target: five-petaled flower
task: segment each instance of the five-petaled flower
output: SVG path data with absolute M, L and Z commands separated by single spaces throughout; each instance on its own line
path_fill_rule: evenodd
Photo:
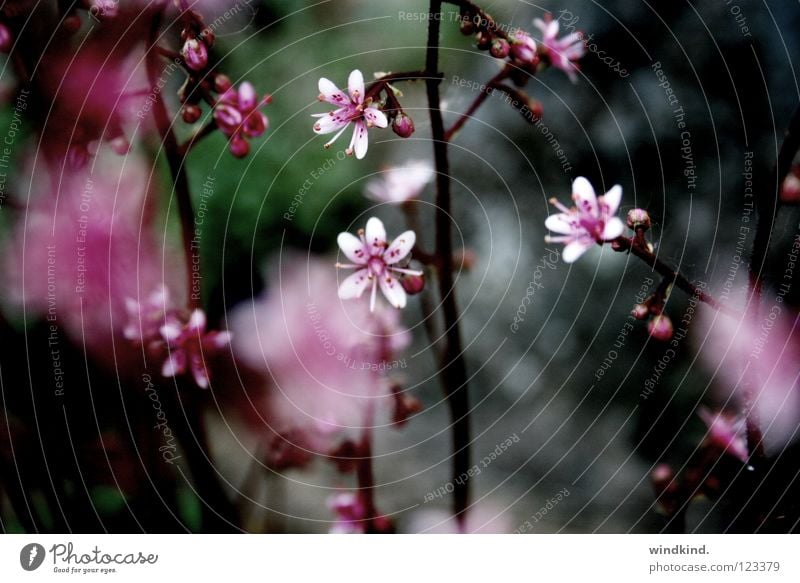
M 581 32 L 573 32 L 558 40 L 559 27 L 559 21 L 547 13 L 544 20 L 536 18 L 533 24 L 542 32 L 542 52 L 547 58 L 552 66 L 565 72 L 572 82 L 577 82 L 576 72 L 578 68 L 575 62 L 585 55 L 585 43 Z
M 378 285 L 391 305 L 397 308 L 405 307 L 407 300 L 407 294 L 398 278 L 405 275 L 420 276 L 422 272 L 403 267 L 405 260 L 409 255 L 416 241 L 415 231 L 407 230 L 389 244 L 383 222 L 374 217 L 368 220 L 365 231 L 360 229 L 358 237 L 346 232 L 340 233 L 337 240 L 340 249 L 352 263 L 348 264 L 337 263 L 337 267 L 358 270 L 342 281 L 339 287 L 338 294 L 341 299 L 359 298 L 371 283 L 370 310 L 374 312 Z
M 549 216 L 545 222 L 546 228 L 560 236 L 545 238 L 548 243 L 562 243 L 566 245 L 561 258 L 567 263 L 572 263 L 596 243 L 601 244 L 619 237 L 624 232 L 624 223 L 615 215 L 621 202 L 622 188 L 617 184 L 603 196 L 597 197 L 594 189 L 586 178 L 578 177 L 573 182 L 572 197 L 577 207 L 567 208 L 553 197 L 549 202 L 563 212 Z
M 203 311 L 196 308 L 191 314 L 187 324 L 183 326 L 177 317 L 170 317 L 160 329 L 160 333 L 169 351 L 168 356 L 162 367 L 162 376 L 167 377 L 173 377 L 190 371 L 198 388 L 209 388 L 209 375 L 206 365 L 206 359 L 229 344 L 231 339 L 231 334 L 227 331 L 220 331 L 206 332 L 206 317 Z
M 247 138 L 253 138 L 262 135 L 268 126 L 268 118 L 258 109 L 271 101 L 271 97 L 267 95 L 259 99 L 253 86 L 248 82 L 243 82 L 237 90 L 229 88 L 221 94 L 215 106 L 213 116 L 217 125 L 224 135 L 230 139 L 229 146 L 232 154 L 237 157 L 245 157 L 249 152 L 250 147 Z
M 358 70 L 354 70 L 350 74 L 348 81 L 349 97 L 327 78 L 321 78 L 319 82 L 319 100 L 339 107 L 335 110 L 327 113 L 312 115 L 320 119 L 313 125 L 314 133 L 321 134 L 338 133 L 324 146 L 328 148 L 341 135 L 350 123 L 354 123 L 354 129 L 351 141 L 346 151 L 349 156 L 355 153 L 356 159 L 362 159 L 366 154 L 368 147 L 368 140 L 367 131 L 369 127 L 387 128 L 388 120 L 385 115 L 371 99 L 365 99 L 365 87 L 362 73 Z

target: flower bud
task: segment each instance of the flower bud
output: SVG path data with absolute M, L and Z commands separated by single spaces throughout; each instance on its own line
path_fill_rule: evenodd
M 412 119 L 404 113 L 400 112 L 395 118 L 392 124 L 392 130 L 399 136 L 403 138 L 408 138 L 414 133 L 415 129 L 414 124 Z
M 633 308 L 631 312 L 631 316 L 638 320 L 645 320 L 649 316 L 650 312 L 649 307 L 643 304 L 636 304 Z
M 243 138 L 239 136 L 235 136 L 230 140 L 229 148 L 234 157 L 243 158 L 247 156 L 250 150 L 250 146 L 248 142 Z
M 243 119 L 240 111 L 236 108 L 225 103 L 220 103 L 214 109 L 213 117 L 217 125 L 224 134 L 230 137 L 241 126 Z
M 195 38 L 186 40 L 181 49 L 181 54 L 187 67 L 194 71 L 199 71 L 205 68 L 208 63 L 208 52 L 205 44 Z
M 183 106 L 181 112 L 183 121 L 188 124 L 192 124 L 196 122 L 200 119 L 202 112 L 201 108 L 199 106 L 191 104 L 187 104 Z
M 0 52 L 9 53 L 12 47 L 14 42 L 13 35 L 10 29 L 4 24 L 0 22 Z
M 660 314 L 653 317 L 648 324 L 648 331 L 651 337 L 657 340 L 665 342 L 671 340 L 673 333 L 673 326 L 668 316 L 664 314 Z
M 125 155 L 129 153 L 131 149 L 131 145 L 129 141 L 123 135 L 119 135 L 110 140 L 109 144 L 111 148 L 116 154 L 121 156 Z
M 401 285 L 408 295 L 415 295 L 420 293 L 424 289 L 425 283 L 425 279 L 424 275 L 404 275 L 400 281 Z
M 227 91 L 232 87 L 232 83 L 229 77 L 223 74 L 218 73 L 214 77 L 214 88 L 215 92 L 219 93 L 223 93 Z
M 475 33 L 476 28 L 474 22 L 469 14 L 466 13 L 461 15 L 459 28 L 462 34 L 466 36 L 470 36 Z
M 509 55 L 510 51 L 510 46 L 508 42 L 504 39 L 499 38 L 494 40 L 491 46 L 490 53 L 493 57 L 503 59 Z
M 647 211 L 640 208 L 631 209 L 627 214 L 627 224 L 630 229 L 639 229 L 648 230 L 651 226 L 651 220 Z
M 62 27 L 67 34 L 73 34 L 77 32 L 80 28 L 82 24 L 81 18 L 78 14 L 74 13 L 65 17 L 62 23 Z
M 800 203 L 800 179 L 795 172 L 791 172 L 786 178 L 781 186 L 780 199 L 783 204 L 796 205 Z
M 478 33 L 476 38 L 477 46 L 478 50 L 487 50 L 491 47 L 492 43 L 492 36 L 487 32 L 483 31 Z

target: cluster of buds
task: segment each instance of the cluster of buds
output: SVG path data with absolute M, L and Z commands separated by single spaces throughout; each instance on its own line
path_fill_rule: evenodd
M 261 106 L 269 103 L 272 98 L 268 95 L 259 98 L 253 86 L 248 82 L 242 82 L 237 90 L 230 86 L 220 94 L 214 109 L 213 117 L 217 126 L 229 140 L 229 149 L 233 155 L 240 158 L 246 156 L 250 150 L 248 139 L 261 136 L 266 130 L 268 126 L 268 119 L 260 110 Z
M 672 338 L 674 329 L 671 320 L 663 311 L 667 291 L 664 292 L 658 291 L 650 296 L 641 303 L 635 305 L 631 313 L 633 317 L 639 320 L 648 320 L 648 331 L 651 337 L 658 341 L 667 342 Z

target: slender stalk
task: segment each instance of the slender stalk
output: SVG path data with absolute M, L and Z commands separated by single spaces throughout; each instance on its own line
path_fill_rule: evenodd
M 493 91 L 501 86 L 501 82 L 508 76 L 509 68 L 506 67 L 485 84 L 486 90 L 480 91 L 478 95 L 469 107 L 445 133 L 445 140 L 450 141 L 455 134 L 462 128 L 465 123 L 473 117 L 475 113 Z
M 470 426 L 467 376 L 463 353 L 459 322 L 459 315 L 454 288 L 452 235 L 450 174 L 447 143 L 441 109 L 439 87 L 442 77 L 438 73 L 439 40 L 442 0 L 431 0 L 426 56 L 426 87 L 431 123 L 435 165 L 437 174 L 436 183 L 435 250 L 440 259 L 439 273 L 439 287 L 445 324 L 445 347 L 441 354 L 440 375 L 451 415 L 453 456 L 452 473 L 454 488 L 453 512 L 462 528 L 465 520 L 470 497 L 470 481 L 457 479 L 470 468 Z
M 721 303 L 712 296 L 693 283 L 682 274 L 663 262 L 638 239 L 620 236 L 612 241 L 612 249 L 620 252 L 627 251 L 641 259 L 657 272 L 671 281 L 678 288 L 720 312 L 733 317 L 742 317 L 740 313 Z
M 174 132 L 161 92 L 156 90 L 153 106 L 153 114 L 174 183 L 174 191 L 176 196 L 181 224 L 182 238 L 186 262 L 187 300 L 190 310 L 200 307 L 200 294 L 192 287 L 200 284 L 192 281 L 192 244 L 194 229 L 194 214 L 188 177 L 183 163 L 184 159 L 181 151 L 181 147 Z M 151 87 L 157 87 L 160 70 L 159 54 L 156 50 L 152 49 L 148 51 L 146 63 L 148 78 Z M 160 13 L 153 18 L 150 31 L 149 46 L 155 48 L 158 38 L 158 32 L 162 18 Z

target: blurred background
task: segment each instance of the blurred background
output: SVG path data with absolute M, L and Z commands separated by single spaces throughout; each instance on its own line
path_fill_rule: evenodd
M 737 306 L 746 301 L 748 265 L 755 225 L 748 212 L 747 179 L 768 186 L 778 147 L 800 95 L 794 63 L 799 49 L 800 6 L 796 2 L 630 1 L 540 3 L 505 0 L 484 6 L 498 22 L 537 33 L 532 20 L 550 12 L 589 37 L 576 84 L 558 70 L 547 70 L 530 81 L 525 90 L 543 105 L 542 124 L 530 125 L 498 95 L 490 97 L 451 145 L 456 246 L 474 253 L 473 266 L 459 273 L 457 286 L 470 382 L 476 465 L 510 438 L 512 443 L 471 478 L 475 502 L 469 529 L 501 532 L 659 532 L 670 527 L 657 508 L 649 474 L 659 462 L 682 468 L 703 439 L 707 428 L 695 413 L 701 404 L 719 409 L 732 389 L 703 353 L 713 341 L 714 314 L 705 306 L 694 307 L 686 335 L 674 346 L 650 340 L 645 324 L 628 317 L 631 310 L 660 280 L 638 259 L 599 246 L 570 266 L 559 259 L 560 246 L 544 243 L 551 196 L 568 203 L 572 179 L 585 175 L 601 194 L 616 184 L 623 186 L 622 214 L 635 207 L 647 208 L 653 220 L 652 240 L 659 257 Z M 406 229 L 401 210 L 363 197 L 366 183 L 388 166 L 432 158 L 424 85 L 404 83 L 402 104 L 417 126 L 414 136 L 404 140 L 389 131 L 373 131 L 365 160 L 337 159 L 346 135 L 328 151 L 312 130 L 312 114 L 328 110 L 315 99 L 320 76 L 343 86 L 351 69 L 372 73 L 422 69 L 426 35 L 425 2 L 336 0 L 314 3 L 255 1 L 217 29 L 216 58 L 235 84 L 247 80 L 273 100 L 265 109 L 271 126 L 245 159 L 234 159 L 219 131 L 198 144 L 185 160 L 197 203 L 210 176 L 214 184 L 202 225 L 203 303 L 211 322 L 228 329 L 232 313 L 277 285 L 278 264 L 320 256 L 334 273 L 337 233 L 361 228 L 369 216 L 380 216 L 391 235 Z M 148 447 L 128 420 L 150 405 L 139 375 L 124 377 L 73 339 L 59 345 L 68 385 L 65 396 L 54 398 L 47 312 L 31 313 L 4 291 L 0 377 L 5 415 L 0 420 L 4 532 L 31 529 L 13 508 L 32 507 L 39 530 L 204 530 L 205 508 L 183 470 L 157 464 L 163 475 L 148 473 L 136 457 Z M 210 461 L 227 497 L 239 505 L 244 530 L 278 532 L 326 532 L 333 518 L 326 501 L 335 489 L 350 482 L 320 459 L 303 468 L 269 471 L 253 484 L 248 468 L 260 450 L 244 399 L 250 390 L 246 376 L 230 373 L 202 405 L 209 432 Z M 419 299 L 411 298 L 401 317 L 412 338 L 400 380 L 425 408 L 401 428 L 385 425 L 375 430 L 375 499 L 403 533 L 445 529 L 450 495 L 425 497 L 450 481 L 448 416 L 423 328 Z M 485 82 L 498 71 L 498 62 L 459 33 L 454 6 L 446 6 L 440 64 L 446 122 L 452 123 L 477 95 L 469 84 Z M 3 255 L 13 256 L 35 189 L 28 170 L 40 145 L 37 124 L 23 122 L 14 146 L 1 211 Z M 768 296 L 776 294 L 798 229 L 798 210 L 786 207 L 777 218 L 765 280 Z M 704 532 L 735 530 L 736 488 L 726 497 L 696 501 L 689 509 L 686 529 Z M 787 437 L 771 478 L 776 506 L 796 492 L 797 446 Z M 420 246 L 433 248 L 433 186 L 413 204 L 418 212 Z M 6 61 L 0 79 L 6 98 L 0 114 L 0 134 L 14 125 L 16 77 Z M 149 180 L 168 196 L 171 188 L 155 141 L 145 139 L 133 152 L 156 157 Z M 687 315 L 688 298 L 675 291 L 665 307 L 676 326 Z M 161 247 L 175 243 L 174 201 L 163 212 Z M 177 112 L 178 74 L 164 89 L 170 113 Z M 798 292 L 794 285 L 783 297 L 788 314 L 797 309 Z M 224 12 L 224 3 L 209 3 L 207 21 Z M 512 324 L 526 294 L 532 299 L 514 330 Z

